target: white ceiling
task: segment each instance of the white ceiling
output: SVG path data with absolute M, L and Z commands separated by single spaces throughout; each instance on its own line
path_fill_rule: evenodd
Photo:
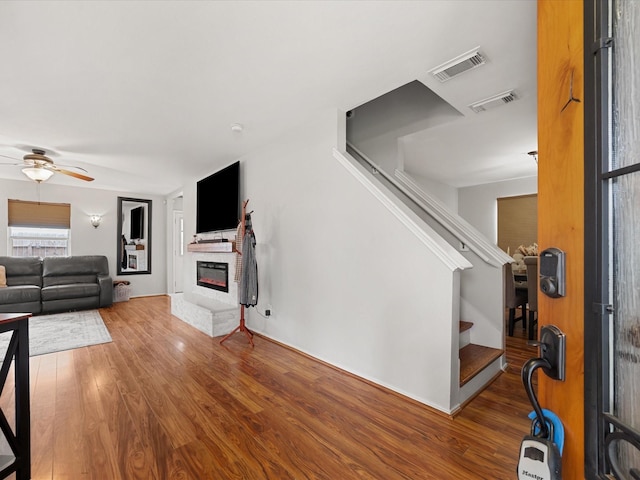
M 0 11 L 0 154 L 20 159 L 31 146 L 53 152 L 56 163 L 84 167 L 96 180 L 90 184 L 57 174 L 48 182 L 152 194 L 169 194 L 187 182 L 211 172 L 252 151 L 273 142 L 307 118 L 328 108 L 349 110 L 409 82 L 418 79 L 462 114 L 458 118 L 403 138 L 406 171 L 458 186 L 535 175 L 535 163 L 525 153 L 536 148 L 536 4 L 534 0 L 459 1 L 251 1 L 109 2 L 1 1 Z M 428 70 L 479 45 L 489 63 L 442 84 L 429 76 Z M 474 114 L 466 105 L 509 89 L 515 89 L 521 100 L 482 114 Z M 25 179 L 18 167 L 0 166 L 0 178 Z M 245 126 L 242 133 L 231 132 L 230 125 L 237 122 Z

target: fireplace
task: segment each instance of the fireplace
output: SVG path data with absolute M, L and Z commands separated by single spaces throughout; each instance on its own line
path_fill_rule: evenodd
M 228 274 L 229 270 L 229 263 L 211 262 L 197 261 L 196 277 L 197 285 L 208 288 L 225 292 L 229 292 Z

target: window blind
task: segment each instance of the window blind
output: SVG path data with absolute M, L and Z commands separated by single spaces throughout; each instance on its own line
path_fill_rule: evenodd
M 504 251 L 513 255 L 520 245 L 528 246 L 537 242 L 537 194 L 500 198 L 497 199 L 498 209 L 498 246 Z
M 10 199 L 8 201 L 8 226 L 13 227 L 30 227 L 53 228 L 70 228 L 70 204 L 34 202 Z

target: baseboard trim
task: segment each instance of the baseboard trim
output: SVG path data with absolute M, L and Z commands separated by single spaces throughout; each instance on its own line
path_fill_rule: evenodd
M 478 390 L 453 410 L 450 416 L 453 419 L 462 412 L 464 408 L 468 405 L 478 396 L 500 377 L 504 372 L 503 368 L 499 370 L 491 379 L 485 383 L 483 387 Z
M 140 298 L 159 297 L 165 297 L 163 296 L 169 297 L 169 294 L 165 293 L 158 293 L 154 294 L 150 294 L 142 295 L 131 296 L 130 299 Z

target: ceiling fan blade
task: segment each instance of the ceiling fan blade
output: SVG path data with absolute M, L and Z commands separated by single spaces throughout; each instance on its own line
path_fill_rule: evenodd
M 94 178 L 75 172 L 59 168 L 60 167 L 54 166 L 46 166 L 47 169 L 70 176 L 86 181 L 92 181 L 95 179 Z
M 70 165 L 64 165 L 56 164 L 56 167 L 60 167 L 71 168 L 76 170 L 80 170 L 86 173 L 88 173 L 89 172 L 85 169 L 81 167 Z
M 20 161 L 20 159 L 13 157 L 5 155 L 0 154 L 0 157 L 2 157 L 17 161 Z

